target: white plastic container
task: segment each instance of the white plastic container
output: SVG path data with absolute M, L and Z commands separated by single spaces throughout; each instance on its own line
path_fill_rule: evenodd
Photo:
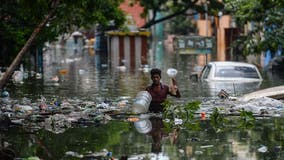
M 152 98 L 152 96 L 146 91 L 140 91 L 137 95 L 132 107 L 132 111 L 137 114 L 141 113 L 145 113 L 148 112 L 149 106 L 151 102 Z
M 171 78 L 175 78 L 178 72 L 177 70 L 173 68 L 169 68 L 167 71 L 167 75 Z
M 139 133 L 143 133 L 144 134 L 149 133 L 152 129 L 152 124 L 150 120 L 148 119 L 144 119 L 140 120 L 136 122 L 134 122 L 134 125 L 136 129 Z

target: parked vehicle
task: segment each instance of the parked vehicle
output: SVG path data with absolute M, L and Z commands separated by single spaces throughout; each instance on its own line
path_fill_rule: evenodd
M 203 87 L 207 87 L 211 94 L 217 95 L 220 90 L 222 89 L 229 93 L 229 94 L 233 94 L 235 95 L 247 93 L 256 90 L 260 85 L 263 79 L 262 78 L 261 74 L 256 66 L 252 64 L 241 62 L 231 62 L 233 61 L 225 62 L 216 61 L 214 62 L 210 62 L 206 65 L 204 67 L 200 73 L 192 75 L 190 76 L 196 78 L 202 83 Z

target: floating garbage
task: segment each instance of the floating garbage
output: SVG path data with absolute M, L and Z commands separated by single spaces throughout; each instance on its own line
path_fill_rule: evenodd
M 52 132 L 57 134 L 62 133 L 66 130 L 66 129 L 71 127 L 71 122 L 67 121 L 67 117 L 65 115 L 61 114 L 56 114 L 49 117 L 50 118 L 45 119 L 45 129 Z
M 61 75 L 67 75 L 68 74 L 68 70 L 66 69 L 62 69 L 57 72 Z
M 121 107 L 126 107 L 128 102 L 128 100 L 122 100 L 118 102 L 118 106 Z
M 199 147 L 203 149 L 206 148 L 211 148 L 215 146 L 213 145 L 203 145 L 205 146 L 201 146 Z
M 68 151 L 64 153 L 66 154 L 64 155 L 78 158 L 83 158 L 84 156 L 76 152 L 72 151 Z
M 143 154 L 131 155 L 128 157 L 127 156 L 127 160 L 142 160 L 146 159 L 157 160 L 169 160 L 169 157 L 167 155 L 160 153 L 159 154 L 153 153 L 147 153 Z
M 82 156 L 85 158 L 92 158 L 90 159 L 94 158 L 103 159 L 109 157 L 109 159 L 112 155 L 112 152 L 111 152 L 106 149 L 101 150 L 103 151 L 98 152 L 90 153 L 86 155 Z
M 258 152 L 263 153 L 267 152 L 268 151 L 268 147 L 263 145 L 261 145 L 261 147 L 257 149 Z
M 28 105 L 22 105 L 16 104 L 13 108 L 15 112 L 30 113 L 32 113 L 34 111 L 33 107 L 32 107 Z
M 106 100 L 103 98 L 96 98 L 96 101 L 86 101 L 78 99 L 62 99 L 57 97 L 49 99 L 47 99 L 43 96 L 42 96 L 34 102 L 30 99 L 25 97 L 20 99 L 6 98 L 0 98 L 0 115 L 7 117 L 11 120 L 12 125 L 16 125 L 27 126 L 32 130 L 37 129 L 45 129 L 52 132 L 57 134 L 62 133 L 67 129 L 73 125 L 94 125 L 108 123 L 113 117 L 121 112 L 125 113 L 128 108 L 130 111 L 130 105 L 127 100 L 128 98 L 120 98 L 115 101 Z M 131 119 L 134 121 L 138 121 L 139 120 Z
M 47 107 L 46 103 L 42 102 L 39 104 L 39 108 L 41 111 L 45 111 L 47 108 Z
M 23 71 L 14 71 L 13 75 L 12 76 L 13 82 L 16 83 L 21 83 L 22 85 L 24 77 Z
M 54 76 L 50 78 L 51 80 L 51 81 L 55 82 L 59 82 L 59 78 L 56 74 L 56 76 Z
M 139 121 L 139 118 L 135 117 L 130 117 L 126 120 L 130 122 L 135 122 Z
M 259 98 L 251 99 L 248 101 L 241 101 L 237 99 L 231 99 L 230 97 L 227 99 L 207 99 L 202 101 L 200 108 L 200 109 L 196 112 L 200 114 L 203 112 L 210 116 L 210 114 L 214 111 L 215 107 L 220 109 L 220 113 L 225 114 L 239 114 L 241 110 L 243 110 L 251 112 L 255 115 L 280 117 L 284 115 L 284 105 L 282 101 L 267 97 L 263 97 Z
M 35 74 L 36 79 L 42 79 L 43 76 L 42 73 L 36 73 L 36 76 Z
M 23 158 L 26 160 L 42 160 L 40 158 L 36 156 L 31 156 L 33 157 Z
M 196 155 L 202 155 L 203 153 L 203 151 L 198 151 L 198 150 L 194 152 Z
M 182 149 L 177 150 L 180 151 L 178 152 L 182 154 L 186 152 Z
M 81 69 L 78 70 L 79 75 L 81 75 L 85 74 L 85 70 Z
M 218 94 L 218 97 L 222 99 L 227 99 L 229 96 L 229 94 L 224 90 L 222 88 Z
M 179 125 L 183 124 L 183 120 L 181 119 L 175 118 L 174 120 L 174 124 L 177 125 Z
M 9 117 L 13 124 L 21 125 L 25 125 L 29 123 L 32 123 L 37 126 L 55 133 L 61 133 L 73 125 L 79 124 L 86 125 L 94 125 L 106 123 L 115 118 L 125 118 L 126 121 L 133 122 L 135 127 L 139 133 L 148 133 L 151 129 L 151 124 L 147 119 L 147 117 L 140 117 L 148 111 L 151 95 L 146 91 L 142 91 L 137 94 L 141 101 L 136 101 L 132 104 L 127 100 L 132 98 L 130 97 L 120 97 L 114 101 L 107 100 L 103 97 L 98 97 L 93 101 L 86 101 L 79 99 L 70 99 L 66 98 L 62 99 L 57 97 L 48 99 L 42 96 L 34 102 L 30 99 L 25 97 L 20 99 L 6 98 L 0 98 L 0 114 Z M 205 99 L 196 113 L 202 120 L 208 119 L 216 107 L 220 108 L 220 114 L 235 114 L 238 115 L 242 109 L 253 112 L 253 114 L 264 115 L 282 117 L 284 112 L 283 102 L 270 98 L 264 97 L 245 102 L 237 100 L 223 99 Z M 173 124 L 178 125 L 185 123 L 180 119 L 175 119 Z M 131 110 L 140 115 L 133 115 L 129 117 L 125 117 Z M 170 120 L 166 119 L 163 121 L 167 122 Z M 134 111 L 136 106 L 138 110 Z M 135 103 L 139 105 L 134 106 Z
M 30 115 L 32 116 L 28 117 L 31 122 L 44 122 L 46 117 L 45 117 L 41 115 Z
M 278 100 L 267 97 L 262 97 L 260 98 L 252 99 L 247 102 L 240 102 L 236 104 L 233 106 L 231 107 L 237 110 L 244 109 L 244 110 L 253 112 L 255 114 L 262 114 L 271 115 L 271 116 L 279 112 L 283 111 L 283 106 L 284 106 L 282 102 Z
M 107 103 L 103 102 L 97 105 L 97 109 L 105 109 L 109 108 L 110 105 Z
M 1 97 L 5 97 L 3 98 L 8 97 L 9 97 L 9 92 L 8 91 L 4 91 L 1 93 Z

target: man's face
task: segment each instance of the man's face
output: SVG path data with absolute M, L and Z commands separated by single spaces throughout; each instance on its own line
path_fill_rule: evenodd
M 151 78 L 154 84 L 156 85 L 160 84 L 160 82 L 161 76 L 160 78 L 159 74 L 155 74 L 151 76 Z

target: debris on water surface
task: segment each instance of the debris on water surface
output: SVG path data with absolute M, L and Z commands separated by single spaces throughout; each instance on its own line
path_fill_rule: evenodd
M 127 120 L 130 122 L 135 122 L 139 121 L 139 118 L 135 117 L 129 117 Z
M 175 124 L 178 125 L 182 124 L 183 122 L 183 120 L 181 119 L 175 118 L 174 121 Z
M 261 145 L 260 148 L 257 149 L 258 152 L 263 153 L 267 152 L 268 151 L 268 147 L 263 145 Z
M 112 152 L 108 151 L 107 149 L 103 149 L 103 150 L 96 152 L 91 152 L 91 151 L 87 153 L 83 154 L 79 154 L 79 153 L 73 151 L 69 151 L 65 152 L 65 156 L 68 157 L 82 158 L 84 159 L 88 158 L 86 159 L 104 159 L 108 157 L 108 158 L 112 156 Z
M 3 91 L 1 94 L 1 96 L 5 98 L 8 97 L 9 97 L 9 92 L 7 91 Z
M 52 132 L 57 134 L 59 133 L 63 133 L 66 129 L 67 128 L 71 127 L 71 123 L 68 121 L 67 120 L 66 116 L 62 114 L 56 114 L 49 117 L 50 118 L 45 119 L 45 129 Z
M 256 114 L 264 114 L 271 115 L 271 116 L 282 111 L 283 111 L 283 106 L 284 106 L 282 102 L 278 100 L 267 97 L 263 97 L 259 98 L 253 99 L 247 102 L 241 102 L 232 107 L 236 108 L 234 109 L 245 109 L 246 111 L 250 111 Z
M 211 148 L 215 146 L 213 145 L 203 145 L 205 146 L 201 146 L 199 147 L 203 149 L 206 148 Z
M 94 101 L 78 99 L 73 99 L 54 97 L 49 99 L 42 96 L 34 102 L 30 99 L 24 97 L 20 99 L 15 99 L 8 97 L 0 98 L 0 114 L 8 117 L 12 124 L 17 125 L 30 125 L 32 122 L 33 129 L 38 129 L 43 128 L 55 133 L 61 133 L 74 124 L 81 125 L 96 125 L 100 123 L 103 124 L 113 119 L 123 119 L 129 122 L 137 122 L 142 119 L 145 119 L 145 115 L 149 115 L 148 113 L 139 117 L 129 114 L 131 109 L 131 104 L 130 97 L 121 97 L 113 101 L 103 98 L 98 98 Z M 220 112 L 224 114 L 239 114 L 242 109 L 253 112 L 253 114 L 258 115 L 276 116 L 278 117 L 283 116 L 284 110 L 283 103 L 278 100 L 266 97 L 256 99 L 252 99 L 246 102 L 240 101 L 237 99 L 231 99 L 230 97 L 226 99 L 213 99 L 207 98 L 202 101 L 200 108 L 197 113 L 202 119 L 206 119 L 213 112 L 215 108 L 219 108 Z M 183 124 L 183 119 L 175 119 L 174 123 L 177 125 Z M 165 119 L 165 123 L 169 120 Z
M 218 94 L 218 97 L 222 99 L 226 99 L 230 96 L 229 95 L 226 91 L 222 89 Z
M 87 101 L 79 99 L 73 99 L 52 97 L 54 98 L 49 99 L 42 96 L 33 103 L 32 100 L 25 97 L 20 99 L 13 99 L 9 97 L 0 98 L 0 114 L 7 117 L 11 123 L 7 125 L 7 127 L 12 124 L 15 125 L 32 126 L 33 130 L 43 128 L 57 134 L 63 132 L 74 124 L 85 125 L 91 125 L 101 123 L 106 123 L 112 119 L 112 115 L 117 115 L 121 113 L 126 113 L 129 108 L 130 102 L 125 98 L 121 98 L 116 101 L 112 101 L 104 99 L 101 99 L 101 101 Z M 127 118 L 124 114 L 123 118 Z M 133 121 L 136 119 L 132 119 Z
M 239 114 L 240 111 L 243 110 L 252 112 L 255 115 L 277 116 L 283 116 L 284 110 L 284 106 L 283 102 L 272 98 L 266 97 L 262 97 L 260 98 L 252 99 L 249 101 L 243 101 L 226 99 L 214 99 L 203 101 L 200 108 L 197 112 L 200 113 L 204 112 L 209 114 L 213 112 L 215 107 L 216 108 L 220 108 L 220 109 L 222 110 L 219 110 L 225 114 Z

